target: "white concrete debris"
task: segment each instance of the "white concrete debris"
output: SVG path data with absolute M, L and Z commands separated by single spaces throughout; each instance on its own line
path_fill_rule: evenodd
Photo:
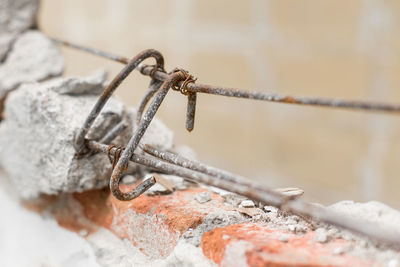
M 64 62 L 59 50 L 53 43 L 51 40 L 38 31 L 27 31 L 18 38 L 12 48 L 4 64 L 0 65 L 0 99 L 4 97 L 6 93 L 16 88 L 21 84 L 25 82 L 43 81 L 48 78 L 61 75 L 64 67 Z M 74 86 L 75 88 L 79 88 L 78 86 Z
M 95 72 L 91 75 L 87 77 L 83 77 L 79 79 L 72 77 L 64 78 L 59 80 L 59 83 L 54 83 L 54 87 L 51 89 L 60 94 L 75 95 L 90 94 L 99 96 L 108 83 L 106 80 L 107 76 L 107 72 L 104 70 L 100 70 Z
M 212 212 L 206 215 L 203 219 L 201 224 L 194 229 L 190 229 L 183 234 L 182 236 L 185 241 L 195 246 L 199 246 L 201 242 L 201 239 L 204 233 L 212 230 L 216 228 L 220 228 L 225 227 L 229 225 L 237 224 L 250 221 L 251 219 L 247 218 L 238 212 L 236 211 L 226 211 L 222 212 Z
M 20 205 L 17 199 L 13 198 L 11 194 L 15 188 L 10 188 L 5 182 L 4 174 L 0 172 L 0 208 L 3 214 L 0 224 L 0 250 L 1 266 L 16 266 L 20 267 L 39 266 L 77 266 L 100 267 L 97 263 L 97 258 L 89 243 L 78 235 L 63 228 L 52 218 L 48 216 L 43 216 L 37 213 L 29 211 Z
M 88 157 L 76 158 L 73 143 L 75 135 L 97 100 L 97 96 L 92 93 L 101 91 L 105 84 L 105 75 L 97 73 L 93 77 L 85 78 L 77 78 L 57 79 L 39 84 L 37 83 L 24 84 L 8 95 L 5 105 L 5 119 L 0 126 L 0 163 L 6 171 L 23 198 L 37 197 L 39 193 L 54 194 L 62 192 L 77 192 L 107 186 L 111 172 L 111 168 L 107 155 L 100 153 Z M 132 129 L 134 111 L 125 107 L 122 103 L 114 98 L 110 98 L 88 134 L 88 138 L 100 138 L 108 130 L 122 120 L 126 121 Z M 169 150 L 173 145 L 173 133 L 158 120 L 154 120 L 144 138 L 150 145 Z M 126 130 L 113 142 L 117 145 L 126 145 L 131 135 L 131 130 Z M 75 95 L 78 92 L 86 94 Z
M 194 199 L 201 204 L 205 203 L 211 200 L 211 196 L 210 192 L 206 191 L 195 195 Z
M 197 267 L 217 266 L 203 255 L 201 248 L 192 245 L 182 240 L 178 242 L 171 252 L 166 258 L 158 259 L 152 259 L 144 254 L 136 247 L 131 244 L 127 239 L 121 240 L 112 233 L 104 228 L 100 228 L 97 232 L 88 237 L 88 241 L 93 249 L 96 256 L 96 260 L 102 267 L 124 267 L 133 266 L 166 267 L 176 266 Z
M 58 225 L 54 218 L 31 212 L 20 206 L 17 199 L 12 198 L 7 189 L 15 190 L 5 185 L 4 176 L 0 171 L 0 204 L 2 212 L 9 214 L 0 220 L 0 250 L 1 266 L 16 266 L 20 267 L 41 266 L 72 266 L 105 267 L 152 266 L 156 267 L 163 266 L 177 266 L 206 267 L 217 266 L 204 256 L 201 249 L 183 241 L 179 241 L 170 254 L 165 258 L 155 260 L 148 257 L 126 239 L 122 240 L 107 229 L 99 228 L 96 232 L 89 235 L 73 233 Z M 23 257 L 20 256 L 23 250 Z
M 327 242 L 329 238 L 327 229 L 323 228 L 319 228 L 315 230 L 316 234 L 315 240 L 320 243 L 325 243 Z
M 363 203 L 359 203 L 352 201 L 342 201 L 328 207 L 328 208 L 337 212 L 345 213 L 346 214 L 364 220 L 377 223 L 380 227 L 388 229 L 392 229 L 394 231 L 400 231 L 399 224 L 400 226 L 400 211 L 394 209 L 380 202 L 374 201 Z
M 36 23 L 36 15 L 38 11 L 39 4 L 39 0 L 0 0 L 0 61 L 2 61 L 5 57 L 12 44 L 18 35 L 29 28 L 33 27 Z
M 239 207 L 250 208 L 256 207 L 255 206 L 255 205 L 253 201 L 249 200 L 244 200 L 240 203 Z

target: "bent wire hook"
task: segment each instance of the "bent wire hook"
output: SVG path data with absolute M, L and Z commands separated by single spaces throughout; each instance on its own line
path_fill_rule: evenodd
M 83 155 L 88 151 L 85 142 L 85 138 L 91 127 L 104 106 L 116 89 L 131 72 L 142 62 L 146 59 L 151 57 L 156 60 L 155 70 L 164 72 L 164 59 L 162 55 L 159 51 L 152 49 L 148 49 L 143 51 L 133 58 L 127 64 L 104 90 L 98 99 L 84 123 L 78 132 L 75 138 L 74 146 L 77 152 L 77 156 Z M 122 155 L 115 165 L 110 182 L 110 189 L 114 196 L 120 200 L 130 200 L 140 195 L 150 187 L 156 183 L 155 178 L 151 177 L 140 184 L 130 192 L 126 193 L 121 192 L 119 188 L 119 182 L 123 174 L 125 166 L 127 166 L 127 161 L 134 151 L 143 134 L 158 108 L 158 107 L 165 96 L 168 89 L 167 89 L 161 99 L 157 107 L 152 114 L 150 111 L 146 112 L 145 118 L 149 117 L 151 120 L 144 120 L 135 132 L 130 141 L 128 146 L 129 150 L 124 150 Z M 149 87 L 151 88 L 157 83 L 153 78 Z M 175 81 L 176 78 L 171 80 L 171 83 Z M 153 106 L 153 102 L 149 109 Z
M 399 114 L 400 110 L 400 104 L 373 103 L 335 99 L 326 99 L 311 97 L 296 97 L 256 92 L 198 84 L 194 84 L 194 80 L 187 72 L 178 69 L 168 75 L 163 68 L 164 61 L 161 54 L 155 50 L 146 50 L 139 54 L 130 61 L 126 58 L 63 41 L 52 39 L 56 42 L 123 63 L 127 65 L 113 80 L 100 97 L 76 137 L 74 145 L 79 156 L 88 151 L 108 153 L 109 156 L 113 155 L 112 164 L 114 168 L 110 182 L 111 193 L 119 200 L 130 200 L 140 195 L 156 182 L 154 177 L 147 179 L 131 191 L 126 193 L 120 191 L 119 182 L 130 160 L 138 164 L 155 169 L 164 173 L 177 175 L 195 181 L 227 190 L 242 195 L 259 202 L 277 207 L 301 216 L 310 216 L 320 221 L 346 229 L 400 248 L 400 235 L 388 229 L 382 229 L 375 224 L 353 218 L 301 200 L 289 198 L 281 193 L 272 190 L 257 183 L 201 163 L 188 160 L 181 156 L 158 150 L 147 145 L 138 144 L 143 135 L 170 88 L 181 91 L 184 95 L 188 96 L 187 129 L 193 128 L 194 113 L 196 101 L 196 93 L 204 93 L 225 96 L 291 104 L 353 109 L 357 110 L 389 112 Z M 152 79 L 148 90 L 140 103 L 136 120 L 137 127 L 126 149 L 107 145 L 107 143 L 117 136 L 126 126 L 122 123 L 118 124 L 98 142 L 84 138 L 106 102 L 120 84 L 135 67 L 144 75 L 149 75 Z M 150 57 L 155 58 L 157 62 L 156 66 L 138 65 L 144 60 Z M 141 120 L 142 114 L 146 105 L 157 91 L 158 92 Z M 133 153 L 139 145 L 147 155 Z
M 135 132 L 114 168 L 112 174 L 110 181 L 110 187 L 111 191 L 116 198 L 120 200 L 130 200 L 135 198 L 144 192 L 156 182 L 154 176 L 146 180 L 136 188 L 129 192 L 122 192 L 119 188 L 119 183 L 121 178 L 128 166 L 129 160 L 133 155 L 135 150 L 138 146 L 141 139 L 158 109 L 171 87 L 178 82 L 187 79 L 185 72 L 180 71 L 169 74 L 167 79 L 163 83 L 160 88 L 140 122 Z

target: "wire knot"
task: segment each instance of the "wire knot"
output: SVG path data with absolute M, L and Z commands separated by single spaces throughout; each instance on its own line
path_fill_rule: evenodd
M 187 95 L 191 94 L 190 90 L 188 90 L 187 86 L 191 83 L 195 83 L 197 79 L 192 75 L 189 74 L 189 72 L 183 69 L 177 68 L 175 68 L 172 72 L 172 73 L 179 72 L 185 77 L 185 79 L 179 87 L 177 83 L 176 83 L 172 85 L 172 89 L 176 91 L 180 91 L 182 94 Z
M 114 145 L 109 145 L 108 150 L 108 155 L 107 153 L 110 162 L 112 165 L 112 169 L 114 169 L 118 161 L 121 156 L 121 155 L 125 148 L 121 147 L 118 147 Z M 114 153 L 112 151 L 113 148 L 115 148 Z

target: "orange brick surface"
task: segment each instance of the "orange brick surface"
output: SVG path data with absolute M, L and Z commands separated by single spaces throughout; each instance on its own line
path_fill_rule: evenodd
M 262 217 L 250 217 L 251 213 L 263 215 L 263 211 L 257 208 L 246 209 L 228 205 L 220 195 L 212 192 L 210 201 L 201 204 L 194 199 L 197 194 L 208 191 L 208 188 L 191 187 L 182 191 L 178 191 L 165 195 L 143 195 L 131 201 L 123 202 L 117 200 L 106 190 L 96 190 L 70 195 L 58 202 L 51 198 L 47 202 L 53 203 L 57 208 L 53 208 L 53 213 L 60 225 L 74 231 L 78 232 L 84 229 L 91 233 L 96 232 L 99 227 L 107 228 L 120 238 L 128 240 L 142 252 L 146 255 L 161 259 L 167 257 L 172 251 L 185 232 L 194 230 L 202 224 L 205 217 L 210 213 L 236 211 L 246 214 L 247 221 L 213 229 L 205 232 L 200 238 L 200 245 L 204 255 L 218 265 L 223 266 L 231 266 L 232 262 L 244 263 L 250 266 L 370 266 L 375 265 L 373 261 L 338 251 L 338 249 L 348 246 L 355 246 L 353 242 L 338 238 L 322 244 L 316 241 L 316 233 L 310 229 L 300 234 L 269 225 Z M 130 186 L 123 186 L 123 190 L 129 190 Z M 43 210 L 43 202 L 39 210 Z

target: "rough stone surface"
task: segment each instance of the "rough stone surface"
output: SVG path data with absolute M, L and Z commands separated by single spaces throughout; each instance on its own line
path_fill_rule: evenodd
M 376 201 L 372 201 L 364 203 L 359 203 L 352 201 L 342 201 L 330 206 L 329 205 L 329 209 L 339 212 L 358 217 L 365 220 L 375 222 L 379 224 L 382 227 L 393 229 L 393 231 L 397 231 L 400 232 L 400 212 L 382 203 Z
M 91 76 L 85 77 L 79 79 L 72 77 L 63 78 L 53 84 L 52 90 L 60 94 L 73 95 L 80 95 L 84 94 L 95 95 L 99 96 L 108 83 L 106 82 L 107 74 L 106 70 L 100 70 L 95 72 Z
M 0 126 L 0 162 L 23 197 L 28 198 L 36 197 L 39 193 L 54 194 L 62 192 L 77 192 L 107 186 L 111 171 L 111 167 L 107 155 L 100 153 L 79 159 L 75 158 L 75 150 L 73 146 L 74 136 L 83 123 L 97 99 L 96 94 L 104 88 L 105 82 L 103 74 L 97 73 L 93 77 L 58 79 L 39 84 L 35 83 L 24 84 L 9 94 L 6 101 L 5 119 Z M 106 105 L 97 119 L 88 135 L 89 138 L 98 139 L 109 129 L 122 120 L 132 126 L 133 121 L 132 116 L 133 111 L 128 109 L 118 100 L 111 98 Z M 173 145 L 173 134 L 162 124 L 158 120 L 154 120 L 145 136 L 146 143 L 165 149 L 170 149 Z M 129 130 L 124 130 L 114 142 L 117 145 L 126 145 L 131 135 L 131 126 Z M 82 94 L 76 95 L 77 91 Z
M 64 228 L 53 218 L 30 211 L 19 205 L 18 199 L 12 197 L 6 189 L 15 190 L 6 185 L 7 181 L 0 170 L 0 206 L 2 211 L 8 214 L 0 222 L 0 246 L 1 266 L 16 266 L 20 267 L 41 266 L 56 266 L 123 267 L 140 266 L 159 267 L 184 266 L 199 267 L 216 266 L 204 256 L 201 249 L 181 240 L 165 259 L 152 260 L 126 239 L 122 240 L 110 231 L 102 227 L 92 230 L 89 235 L 87 229 L 79 230 L 75 227 L 75 233 Z M 75 218 L 69 212 L 70 222 Z M 58 205 L 58 209 L 66 207 Z M 21 257 L 21 251 L 23 251 L 23 257 Z
M 294 234 L 289 234 L 280 230 L 274 229 L 258 224 L 250 223 L 233 225 L 222 228 L 217 228 L 204 234 L 201 244 L 204 254 L 222 266 L 232 266 L 231 264 L 235 262 L 242 262 L 249 266 L 371 266 L 369 260 L 347 255 L 336 256 L 331 252 L 338 247 L 342 246 L 344 242 L 340 240 L 333 242 L 328 245 L 322 246 L 318 243 L 312 242 L 314 233 L 310 233 L 301 236 Z M 280 241 L 280 236 L 284 234 L 288 236 L 288 240 L 284 242 Z
M 145 194 L 131 201 L 119 201 L 110 195 L 109 189 L 94 190 L 78 193 L 42 198 L 23 202 L 25 206 L 47 215 L 52 214 L 61 226 L 77 233 L 76 237 L 87 240 L 93 251 L 84 246 L 85 255 L 75 249 L 67 251 L 76 251 L 73 255 L 68 255 L 68 264 L 89 262 L 94 257 L 100 266 L 285 266 L 397 266 L 400 262 L 400 251 L 382 247 L 360 237 L 343 238 L 342 230 L 312 222 L 307 223 L 298 217 L 268 208 L 265 213 L 253 216 L 241 214 L 239 207 L 230 205 L 219 195 L 211 192 L 205 187 L 191 187 L 182 191 L 176 191 L 170 194 L 149 196 Z M 209 192 L 212 199 L 208 202 L 200 204 L 193 198 L 203 192 Z M 289 225 L 298 226 L 308 226 L 304 232 L 290 231 Z M 398 211 L 392 210 L 384 218 L 393 218 Z M 320 232 L 328 237 L 323 243 L 318 240 Z M 122 190 L 130 190 L 132 186 L 122 185 Z M 354 203 L 354 210 L 357 215 L 357 207 L 363 204 Z M 30 231 L 22 231 L 28 238 Z M 379 216 L 370 216 L 374 222 Z M 35 226 L 34 231 L 41 231 Z M 7 237 L 14 237 L 11 232 Z M 319 225 L 317 229 L 313 224 Z
M 6 55 L 12 44 L 19 34 L 29 28 L 30 28 L 36 24 L 36 15 L 38 11 L 39 4 L 39 0 L 0 0 L 0 62 L 4 59 Z
M 52 41 L 38 31 L 27 31 L 27 32 L 19 36 L 12 48 L 4 64 L 0 65 L 0 98 L 4 97 L 6 93 L 16 88 L 22 83 L 27 82 L 41 81 L 51 77 L 58 76 L 62 73 L 64 66 L 63 59 L 58 48 L 54 45 Z M 78 88 L 78 86 L 73 86 L 74 88 Z

